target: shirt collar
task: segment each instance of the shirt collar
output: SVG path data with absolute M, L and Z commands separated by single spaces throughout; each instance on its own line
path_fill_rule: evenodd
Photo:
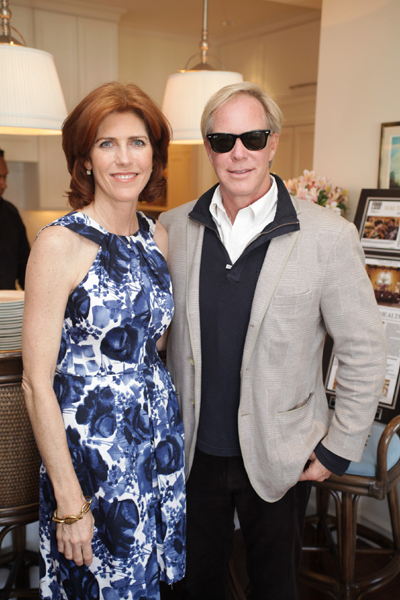
M 273 173 L 278 189 L 278 199 L 276 213 L 274 221 L 263 230 L 267 232 L 272 228 L 277 236 L 291 231 L 295 231 L 300 228 L 297 212 L 290 195 L 284 183 L 280 177 Z M 217 226 L 211 215 L 209 208 L 213 195 L 219 184 L 215 184 L 198 199 L 188 216 L 191 220 L 203 225 L 218 232 Z
M 240 210 L 246 210 L 253 215 L 253 224 L 262 223 L 268 214 L 269 216 L 278 201 L 278 188 L 274 177 L 270 174 L 271 185 L 267 193 L 259 199 L 248 206 Z M 225 215 L 228 220 L 229 219 L 224 206 L 221 192 L 219 184 L 215 189 L 209 208 L 210 212 L 214 221 L 219 225 L 221 225 L 221 213 Z

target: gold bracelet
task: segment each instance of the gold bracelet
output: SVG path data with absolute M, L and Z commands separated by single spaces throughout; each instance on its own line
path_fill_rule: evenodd
M 69 525 L 74 523 L 82 519 L 84 514 L 85 514 L 90 510 L 92 499 L 90 496 L 84 496 L 85 502 L 82 507 L 78 515 L 74 516 L 67 516 L 62 518 L 57 516 L 57 508 L 54 512 L 52 519 L 55 523 L 64 523 Z

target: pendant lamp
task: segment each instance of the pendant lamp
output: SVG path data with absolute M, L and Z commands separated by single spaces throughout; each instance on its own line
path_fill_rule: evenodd
M 243 81 L 243 77 L 240 73 L 214 69 L 208 62 L 207 19 L 208 0 L 204 0 L 202 39 L 200 43 L 200 53 L 190 57 L 184 69 L 168 77 L 163 101 L 162 110 L 169 121 L 173 131 L 173 143 L 188 144 L 199 144 L 203 142 L 200 129 L 200 120 L 205 104 L 214 93 L 225 86 Z M 193 58 L 200 54 L 201 62 L 188 70 L 188 65 Z
M 11 12 L 8 7 L 8 0 L 1 0 L 0 57 L 0 134 L 39 135 L 55 135 L 61 133 L 61 126 L 67 114 L 67 110 L 60 83 L 52 55 L 46 52 L 32 48 L 26 47 L 22 35 L 10 26 Z M 11 36 L 11 29 L 17 32 L 23 43 Z

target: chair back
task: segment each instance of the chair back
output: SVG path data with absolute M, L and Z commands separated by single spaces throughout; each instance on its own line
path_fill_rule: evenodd
M 20 352 L 0 352 L 0 511 L 38 503 L 39 499 L 39 479 L 40 457 L 36 444 L 25 404 L 21 383 L 22 379 L 22 360 Z

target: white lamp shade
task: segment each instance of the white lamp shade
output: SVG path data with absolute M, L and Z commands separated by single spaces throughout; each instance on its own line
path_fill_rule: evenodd
M 190 144 L 203 143 L 200 128 L 200 121 L 205 105 L 212 95 L 220 89 L 228 85 L 243 82 L 243 77 L 239 72 L 199 70 L 173 74 L 168 78 L 163 101 L 162 110 L 169 121 L 173 130 L 173 142 Z
M 0 133 L 7 134 L 22 134 L 27 135 L 60 134 L 61 125 L 67 115 L 67 111 L 60 83 L 52 55 L 43 51 L 18 45 L 0 44 Z

